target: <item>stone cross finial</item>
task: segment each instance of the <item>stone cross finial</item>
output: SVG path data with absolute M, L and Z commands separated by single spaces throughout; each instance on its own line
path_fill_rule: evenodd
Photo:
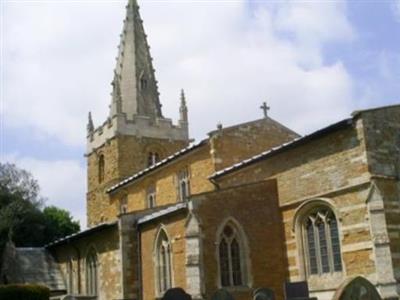
M 265 119 L 268 115 L 268 111 L 270 110 L 270 107 L 265 103 L 267 102 L 263 102 L 262 106 L 260 106 L 260 109 L 262 109 L 264 114 Z

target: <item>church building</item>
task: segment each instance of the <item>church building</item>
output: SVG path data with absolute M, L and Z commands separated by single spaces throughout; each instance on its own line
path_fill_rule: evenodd
M 112 85 L 112 96 L 109 115 L 102 125 L 94 126 L 90 113 L 87 128 L 87 230 L 53 242 L 40 249 L 8 249 L 8 258 L 2 272 L 17 281 L 28 281 L 9 271 L 12 267 L 28 261 L 42 261 L 46 271 L 31 280 L 49 285 L 56 300 L 72 294 L 76 299 L 119 300 L 158 300 L 172 287 L 181 287 L 196 300 L 209 300 L 217 290 L 225 289 L 237 300 L 251 300 L 256 289 L 265 288 L 272 290 L 277 300 L 288 299 L 284 287 L 286 283 L 306 282 L 311 296 L 319 300 L 348 299 L 400 299 L 400 105 L 396 105 L 353 112 L 350 117 L 305 136 L 300 135 L 269 117 L 265 104 L 263 118 L 229 127 L 218 126 L 203 140 L 196 142 L 190 140 L 188 110 L 184 92 L 177 91 L 180 116 L 177 124 L 163 114 L 152 61 L 137 3 L 130 0 L 127 7 Z M 345 298 L 355 290 L 360 297 Z M 29 272 L 29 267 L 20 267 L 21 272 Z

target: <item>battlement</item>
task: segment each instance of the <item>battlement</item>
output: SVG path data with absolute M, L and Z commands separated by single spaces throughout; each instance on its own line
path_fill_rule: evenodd
M 86 155 L 88 155 L 95 150 L 100 147 L 113 137 L 120 135 L 127 135 L 139 137 L 147 137 L 161 139 L 165 139 L 177 141 L 185 141 L 189 140 L 187 123 L 179 122 L 179 125 L 174 125 L 172 120 L 168 118 L 153 118 L 145 116 L 134 115 L 132 120 L 128 119 L 126 114 L 120 113 L 111 118 L 108 118 L 104 123 L 87 135 L 87 148 Z

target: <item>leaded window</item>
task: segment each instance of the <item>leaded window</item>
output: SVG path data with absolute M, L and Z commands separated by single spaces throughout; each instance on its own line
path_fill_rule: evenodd
M 222 287 L 236 286 L 244 286 L 244 276 L 243 272 L 244 268 L 243 253 L 244 250 L 242 246 L 242 243 L 239 232 L 234 224 L 229 223 L 224 226 L 221 234 L 218 246 L 219 264 L 220 278 L 220 282 Z
M 156 247 L 156 261 L 157 283 L 158 295 L 162 295 L 164 292 L 172 287 L 171 256 L 171 246 L 168 238 L 164 230 L 161 230 L 158 236 Z
M 304 249 L 308 274 L 315 275 L 342 271 L 342 267 L 340 247 L 338 227 L 337 221 L 332 211 L 327 208 L 320 208 L 322 209 L 315 210 L 304 219 L 304 237 L 305 245 Z
M 97 266 L 98 268 L 97 255 L 93 248 L 88 254 L 86 258 L 86 280 L 87 294 L 93 296 L 97 295 L 98 287 L 98 271 Z

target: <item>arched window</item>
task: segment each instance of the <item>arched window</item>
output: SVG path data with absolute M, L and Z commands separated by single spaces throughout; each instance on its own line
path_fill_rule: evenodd
M 152 208 L 156 206 L 156 189 L 154 185 L 151 185 L 147 190 L 147 208 Z
M 158 153 L 156 152 L 149 152 L 148 155 L 148 167 L 149 167 L 155 164 L 159 161 L 159 157 L 160 158 Z
M 87 294 L 93 296 L 97 295 L 98 287 L 98 268 L 97 255 L 94 249 L 91 249 L 88 254 L 86 258 L 86 286 Z
M 102 153 L 99 157 L 98 162 L 98 182 L 100 183 L 104 181 L 105 163 L 104 156 Z
M 239 229 L 233 222 L 229 221 L 224 226 L 219 236 L 218 249 L 220 283 L 221 287 L 238 286 L 244 286 L 246 281 L 246 270 L 244 242 Z
M 171 253 L 171 245 L 167 235 L 165 231 L 162 228 L 157 236 L 155 254 L 157 281 L 157 289 L 158 295 L 162 295 L 164 292 L 172 287 L 172 276 Z
M 335 216 L 331 209 L 325 206 L 313 209 L 313 210 L 304 216 L 303 220 L 302 229 L 304 244 L 304 254 L 307 273 L 310 275 L 319 275 L 325 273 L 342 272 L 342 267 L 340 245 L 338 228 L 338 224 Z
M 182 202 L 185 201 L 186 201 L 190 194 L 190 188 L 189 173 L 187 169 L 184 169 L 177 173 L 178 183 L 178 200 Z

